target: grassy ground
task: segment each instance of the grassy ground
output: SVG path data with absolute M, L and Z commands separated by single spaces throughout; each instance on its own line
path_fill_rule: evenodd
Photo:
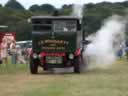
M 110 69 L 106 69 L 102 70 L 97 69 L 89 71 L 79 74 L 55 74 L 43 73 L 36 75 L 31 75 L 28 70 L 28 65 L 21 65 L 23 64 L 13 65 L 12 64 L 4 65 L 6 64 L 0 65 L 0 96 L 128 96 L 128 61 L 124 60 L 118 60 Z

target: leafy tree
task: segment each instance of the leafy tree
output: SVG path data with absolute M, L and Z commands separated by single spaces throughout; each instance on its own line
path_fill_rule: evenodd
M 125 1 L 121 3 L 124 7 L 128 7 L 128 1 Z
M 17 40 L 26 40 L 31 39 L 31 29 L 32 29 L 30 24 L 28 24 L 27 19 L 34 15 L 52 15 L 52 13 L 56 10 L 58 10 L 59 11 L 61 15 L 69 15 L 71 14 L 73 10 L 72 9 L 72 5 L 63 5 L 62 8 L 58 9 L 57 9 L 52 5 L 48 4 L 44 4 L 40 6 L 38 5 L 33 5 L 28 9 L 30 10 L 24 10 L 23 6 L 18 2 L 15 0 L 9 0 L 5 6 L 5 7 L 0 7 L 0 25 L 6 25 L 9 27 L 5 29 L 0 29 L 0 31 L 15 31 L 17 35 Z M 103 2 L 95 4 L 91 3 L 87 4 L 86 3 L 83 11 L 84 14 L 83 15 L 82 25 L 84 26 L 82 27 L 86 32 L 86 36 L 95 32 L 100 28 L 101 24 L 102 21 L 109 16 L 110 16 L 113 14 L 125 15 L 126 17 L 128 6 L 128 1 L 124 1 L 126 2 L 119 2 L 113 3 L 107 2 Z M 126 36 L 128 37 L 128 27 L 127 30 Z M 1 6 L 1 3 L 0 5 Z
M 86 32 L 85 36 L 87 36 L 91 34 L 96 32 L 100 27 L 103 19 L 103 17 L 99 16 L 95 16 L 87 15 L 89 16 L 84 16 L 83 19 L 83 25 L 82 23 L 83 26 L 82 27 L 85 32 Z
M 2 7 L 2 4 L 0 4 L 0 7 Z
M 5 5 L 5 7 L 17 10 L 24 10 L 24 8 L 18 1 L 14 0 L 9 0 Z
M 31 25 L 26 21 L 28 20 L 25 20 L 18 22 L 16 26 L 17 38 L 17 40 L 30 40 L 31 38 L 31 34 L 32 30 Z M 19 37 L 20 37 L 20 38 L 19 39 Z
M 39 12 L 41 10 L 40 6 L 35 4 L 35 5 L 30 6 L 29 10 L 33 12 Z
M 72 11 L 72 6 L 74 5 L 70 4 L 72 5 L 65 5 L 67 4 L 63 5 L 61 9 L 60 10 L 62 15 L 71 15 Z
M 53 5 L 48 4 L 44 4 L 40 6 L 41 11 L 42 11 L 49 14 L 53 13 L 56 9 Z
M 89 8 L 93 8 L 95 5 L 93 3 L 89 3 L 83 6 L 86 6 L 84 7 L 88 9 Z

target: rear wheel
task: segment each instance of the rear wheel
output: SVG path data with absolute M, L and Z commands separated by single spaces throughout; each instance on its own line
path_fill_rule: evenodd
M 38 64 L 34 62 L 33 61 L 31 58 L 30 63 L 30 70 L 31 74 L 37 74 L 38 70 Z

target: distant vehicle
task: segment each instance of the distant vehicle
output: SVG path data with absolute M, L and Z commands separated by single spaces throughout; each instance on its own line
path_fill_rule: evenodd
M 30 59 L 30 71 L 33 75 L 34 74 L 38 73 L 38 66 L 41 66 L 44 70 L 48 70 L 52 68 L 62 68 L 74 66 L 74 72 L 76 73 L 80 73 L 80 69 L 82 58 L 82 50 L 81 43 L 84 37 L 81 29 L 80 19 L 76 17 L 66 16 L 33 16 L 31 20 L 32 22 L 32 29 L 33 27 L 32 34 L 32 51 Z M 83 47 L 83 43 L 82 45 Z
M 31 46 L 32 48 L 32 40 L 28 40 L 24 41 L 18 41 L 16 42 L 16 46 L 20 46 L 22 48 L 30 47 Z
M 32 48 L 32 40 L 27 40 L 25 41 L 17 41 L 16 44 L 16 48 L 19 47 L 22 49 L 22 55 L 27 55 L 27 51 L 26 53 L 27 49 Z

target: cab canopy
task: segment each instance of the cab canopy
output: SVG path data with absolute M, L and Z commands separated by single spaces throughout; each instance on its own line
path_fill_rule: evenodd
M 32 26 L 34 27 L 32 27 L 34 31 L 48 31 L 46 32 L 50 31 L 58 32 L 62 31 L 60 32 L 68 31 L 72 31 L 70 32 L 80 30 L 80 19 L 78 17 L 68 16 L 34 16 L 30 19 L 33 19 L 31 20 L 32 22 Z

